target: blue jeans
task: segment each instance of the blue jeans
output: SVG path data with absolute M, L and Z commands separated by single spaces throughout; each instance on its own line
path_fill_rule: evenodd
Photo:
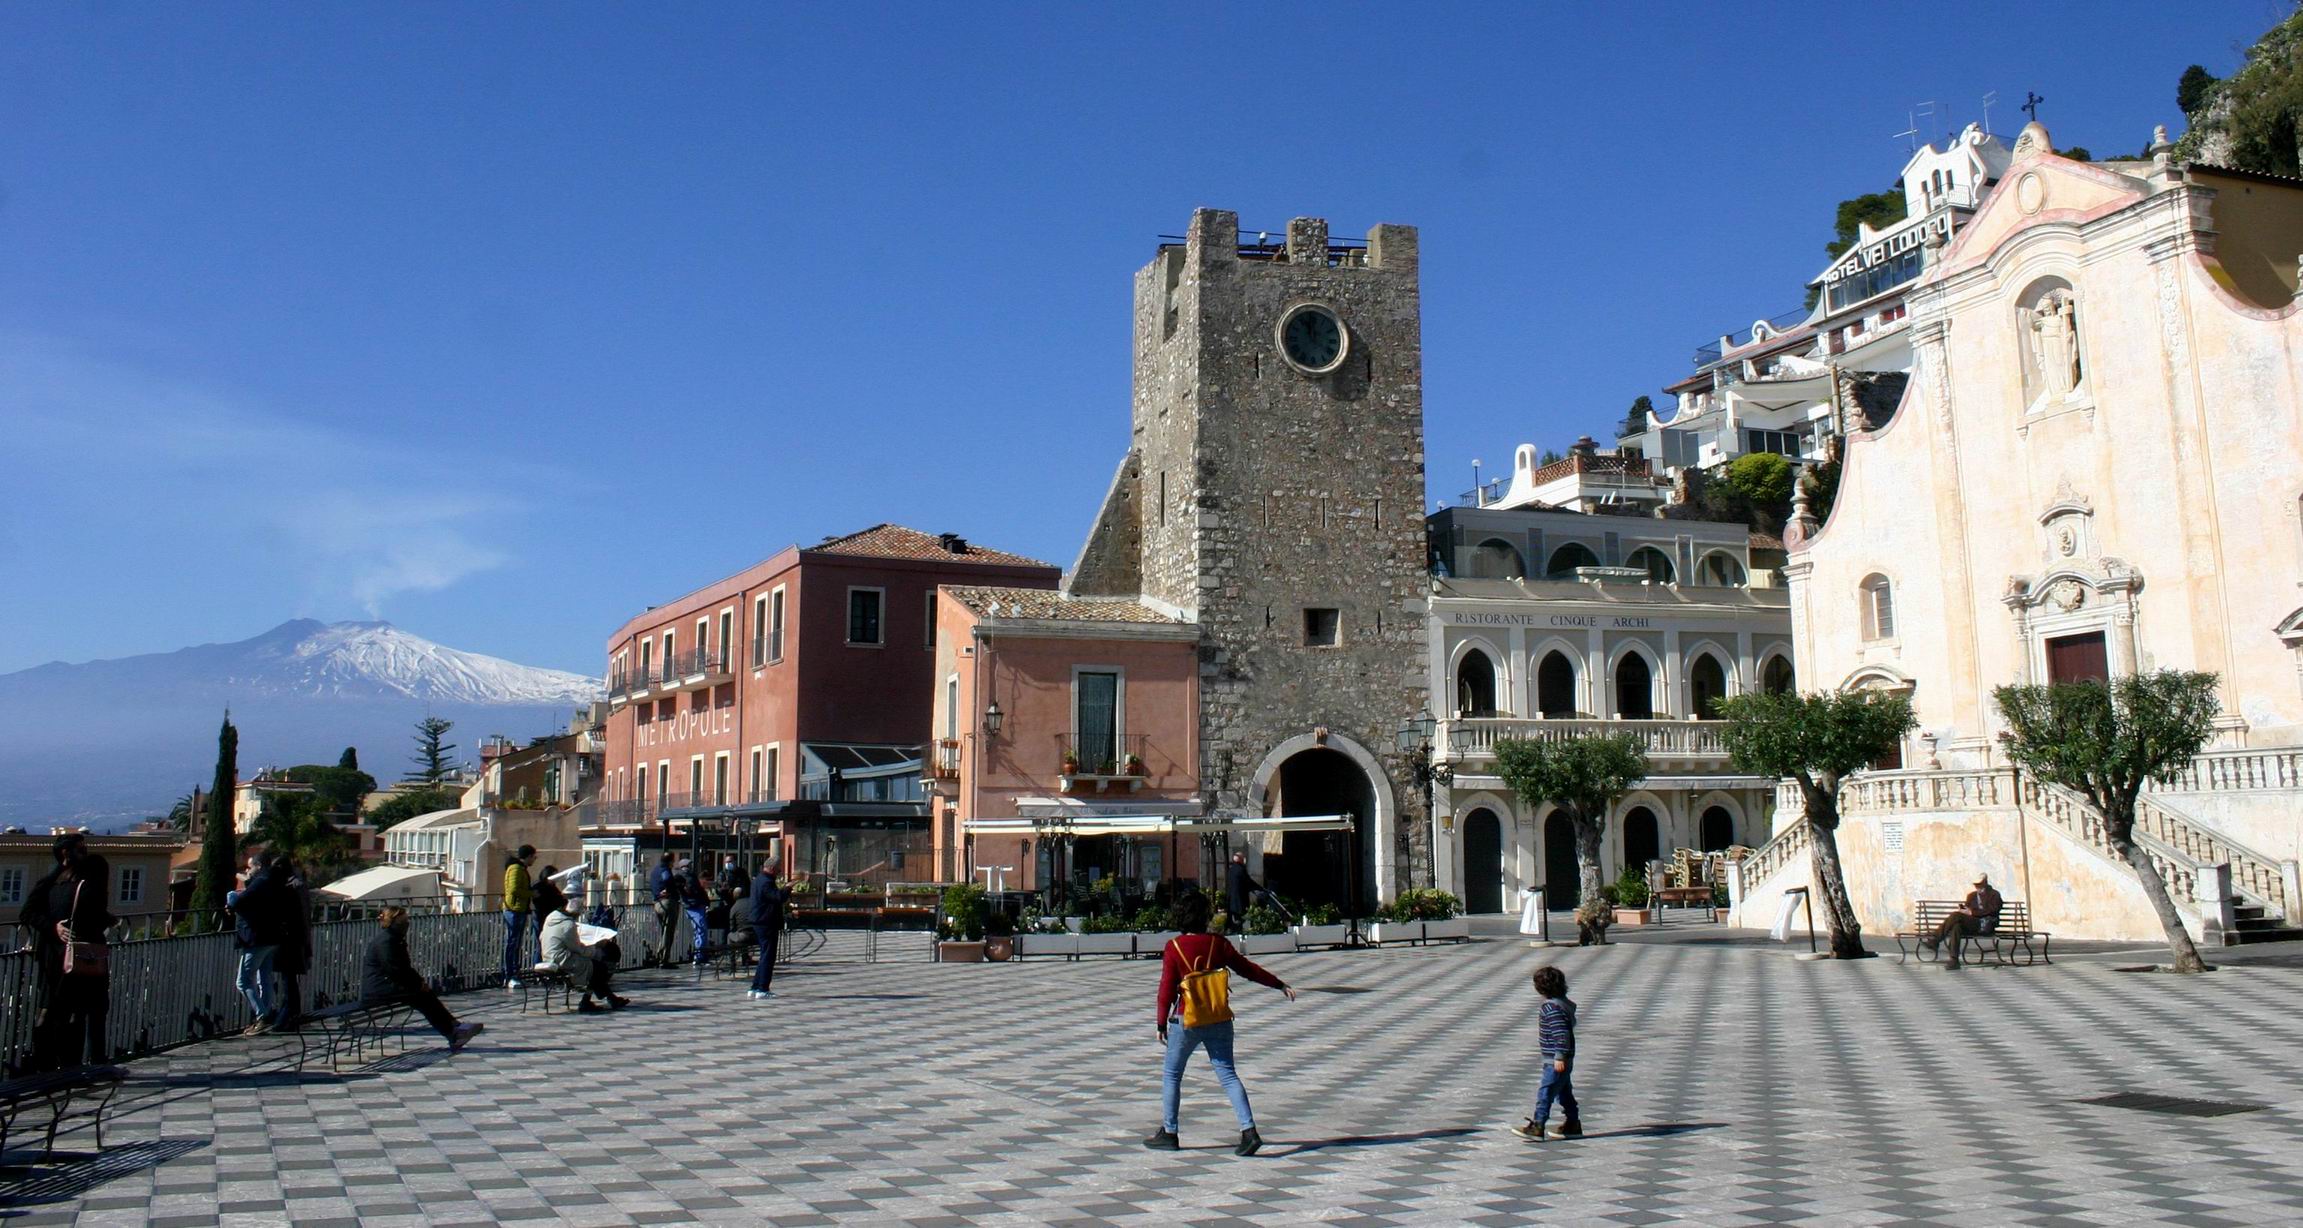
M 693 962 L 700 966 L 706 962 L 706 954 L 708 935 L 708 911 L 700 908 L 686 908 L 685 914 L 692 932 L 691 937 L 691 954 Z
M 279 948 L 275 945 L 243 949 L 240 956 L 236 984 L 257 1020 L 269 1020 L 277 1004 L 274 999 L 277 978 L 274 968 Z
M 525 937 L 527 932 L 529 913 L 525 910 L 518 911 L 507 909 L 502 912 L 505 935 L 503 962 L 503 979 L 508 982 L 520 979 L 524 968 Z
M 1255 1128 L 1248 1095 L 1235 1069 L 1233 1058 L 1234 1024 L 1227 1021 L 1198 1029 L 1186 1028 L 1178 1022 L 1171 1022 L 1163 1073 L 1163 1129 L 1170 1133 L 1178 1132 L 1178 1114 L 1183 1074 L 1193 1050 L 1204 1045 L 1219 1082 L 1230 1101 L 1242 1131 Z
M 1556 1059 L 1547 1055 L 1543 1060 L 1541 1080 L 1532 1119 L 1539 1126 L 1547 1122 L 1555 1099 L 1565 1113 L 1565 1122 L 1570 1125 L 1580 1125 L 1579 1106 L 1572 1087 L 1573 1059 L 1568 1060 L 1568 1070 L 1563 1071 L 1556 1069 Z

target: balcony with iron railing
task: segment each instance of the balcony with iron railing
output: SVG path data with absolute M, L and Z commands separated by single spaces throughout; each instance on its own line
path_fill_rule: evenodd
M 688 688 L 711 685 L 730 680 L 733 675 L 732 662 L 726 646 L 711 649 L 699 648 L 675 656 L 674 662 L 677 666 L 677 683 Z
M 956 738 L 938 739 L 932 746 L 926 772 L 928 779 L 949 781 L 959 779 L 962 758 L 961 744 Z
M 1067 734 L 1059 738 L 1060 787 L 1070 793 L 1118 791 L 1132 792 L 1141 786 L 1149 774 L 1146 763 L 1147 735 Z

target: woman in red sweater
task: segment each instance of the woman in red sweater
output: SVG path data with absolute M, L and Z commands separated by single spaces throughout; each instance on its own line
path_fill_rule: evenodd
M 1145 1139 L 1146 1147 L 1157 1150 L 1178 1149 L 1178 1115 L 1182 1077 L 1192 1051 L 1203 1045 L 1235 1112 L 1242 1133 L 1234 1154 L 1251 1156 L 1261 1147 L 1248 1096 L 1233 1063 L 1233 1025 L 1227 1008 L 1220 1020 L 1195 1027 L 1180 1026 L 1181 1008 L 1180 991 L 1188 974 L 1235 971 L 1256 982 L 1281 991 L 1292 1001 L 1297 993 L 1280 979 L 1247 959 L 1223 937 L 1207 933 L 1211 910 L 1206 895 L 1194 891 L 1175 907 L 1175 922 L 1181 934 L 1164 949 L 1156 1018 L 1157 1035 L 1165 1049 L 1162 1129 Z M 1171 1032 L 1171 1020 L 1180 1023 Z

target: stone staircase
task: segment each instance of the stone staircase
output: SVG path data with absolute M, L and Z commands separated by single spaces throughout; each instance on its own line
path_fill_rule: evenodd
M 2303 939 L 2303 884 L 2299 884 L 2297 863 L 2253 850 L 2182 812 L 2182 790 L 2292 789 L 2303 785 L 2303 751 L 2203 754 L 2181 780 L 2161 791 L 2147 792 L 2138 801 L 2135 840 L 2159 871 L 2177 905 L 2194 928 L 2225 944 Z M 1902 771 L 1871 774 L 1849 781 L 1842 790 L 1841 809 L 1848 816 L 2013 807 L 2124 872 L 2128 868 L 2109 838 L 2102 814 L 2080 794 L 2004 768 L 1965 770 Z M 1800 817 L 1742 860 L 1741 881 L 1756 884 L 1775 873 L 1809 846 L 1807 823 Z M 1798 790 L 1787 783 L 1778 792 L 1778 813 L 1797 816 L 1803 807 Z

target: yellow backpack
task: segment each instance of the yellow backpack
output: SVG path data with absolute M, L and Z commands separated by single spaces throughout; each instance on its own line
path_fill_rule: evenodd
M 1234 1017 L 1229 1005 L 1228 970 L 1206 966 L 1212 958 L 1212 951 L 1196 968 L 1187 961 L 1187 971 L 1181 980 L 1180 991 L 1182 1021 L 1185 1028 L 1199 1028 L 1230 1021 Z

